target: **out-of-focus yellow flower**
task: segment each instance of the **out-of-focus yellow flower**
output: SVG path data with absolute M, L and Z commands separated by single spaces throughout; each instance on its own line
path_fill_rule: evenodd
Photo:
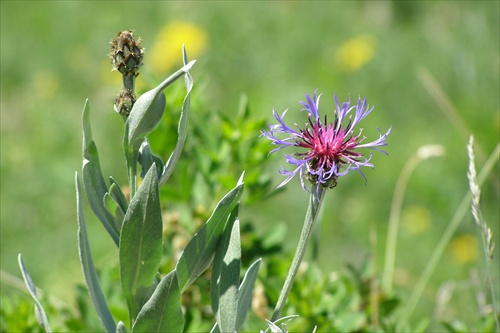
M 54 73 L 46 70 L 42 70 L 37 72 L 34 76 L 32 82 L 35 94 L 38 99 L 42 99 L 49 100 L 55 97 L 59 91 L 60 87 L 59 80 L 58 76 Z
M 145 65 L 150 66 L 156 72 L 163 73 L 170 69 L 176 64 L 182 64 L 182 44 L 185 45 L 188 56 L 192 59 L 197 57 L 206 47 L 208 41 L 208 37 L 206 32 L 192 23 L 179 21 L 174 21 L 164 26 L 157 35 L 155 43 L 150 52 L 146 51 Z
M 473 262 L 477 259 L 478 255 L 477 243 L 477 239 L 474 235 L 470 234 L 465 234 L 457 236 L 450 244 L 449 249 L 450 253 L 455 261 L 460 264 L 464 264 Z
M 374 37 L 369 35 L 360 35 L 349 40 L 340 46 L 336 53 L 336 62 L 340 69 L 347 71 L 355 71 L 359 69 L 367 63 L 374 57 L 376 48 L 376 42 Z
M 420 234 L 424 232 L 428 229 L 430 225 L 431 215 L 428 209 L 424 207 L 415 205 L 405 208 L 402 214 L 402 223 L 405 228 L 411 233 L 416 234 Z

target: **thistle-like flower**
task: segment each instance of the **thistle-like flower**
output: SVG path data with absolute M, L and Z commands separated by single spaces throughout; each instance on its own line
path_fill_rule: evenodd
M 333 122 L 328 122 L 326 114 L 321 120 L 318 108 L 320 98 L 315 91 L 312 98 L 306 93 L 306 101 L 300 102 L 308 113 L 309 120 L 302 129 L 296 124 L 297 129 L 293 129 L 285 124 L 284 117 L 288 109 L 280 116 L 273 109 L 273 115 L 279 124 L 269 125 L 269 131 L 262 131 L 262 135 L 271 140 L 272 144 L 280 146 L 270 151 L 272 153 L 288 147 L 298 147 L 304 150 L 290 154 L 284 154 L 287 162 L 296 168 L 292 171 L 282 168 L 279 173 L 287 177 L 278 187 L 285 186 L 298 172 L 303 189 L 309 192 L 304 182 L 304 178 L 309 180 L 314 185 L 329 188 L 336 187 L 338 177 L 346 175 L 350 170 L 356 170 L 366 179 L 360 167 L 374 167 L 370 162 L 372 155 L 371 151 L 368 159 L 358 149 L 367 148 L 387 154 L 384 150 L 377 148 L 388 145 L 385 141 L 390 132 L 390 127 L 384 135 L 379 129 L 380 136 L 377 140 L 367 143 L 362 142 L 367 138 L 362 135 L 362 128 L 357 134 L 353 131 L 357 124 L 369 114 L 373 109 L 368 107 L 366 98 L 362 101 L 359 97 L 357 105 L 351 106 L 350 101 L 339 104 L 336 94 L 334 95 L 335 107 Z M 276 137 L 277 134 L 289 135 L 283 139 Z

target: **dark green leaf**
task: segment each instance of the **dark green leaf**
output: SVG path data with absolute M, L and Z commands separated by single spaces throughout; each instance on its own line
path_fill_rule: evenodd
M 238 203 L 241 197 L 243 190 L 243 185 L 240 181 L 237 186 L 233 189 L 219 202 L 212 215 L 205 224 L 192 238 L 182 253 L 176 266 L 177 275 L 181 292 L 182 292 L 201 274 L 208 268 L 211 263 L 218 244 L 221 239 L 230 213 Z
M 138 315 L 135 323 L 131 332 L 182 332 L 184 327 L 184 317 L 181 308 L 181 298 L 176 274 L 175 270 L 165 276 L 160 282 L 150 299 L 144 305 Z
M 91 252 L 86 229 L 86 225 L 81 198 L 81 192 L 79 179 L 77 173 L 75 176 L 77 200 L 78 235 L 78 243 L 80 260 L 86 283 L 93 303 L 97 313 L 106 332 L 116 332 L 116 326 L 105 300 L 100 284 L 94 264 Z
M 156 166 L 153 164 L 147 174 L 138 190 L 131 201 L 124 219 L 121 231 L 119 251 L 121 283 L 128 306 L 131 320 L 135 318 L 143 304 L 148 300 L 152 292 L 150 287 L 154 282 L 160 264 L 162 252 L 162 215 L 161 211 Z
M 82 123 L 83 121 L 83 163 L 82 172 L 83 184 L 87 198 L 92 209 L 110 235 L 117 246 L 119 242 L 119 233 L 115 226 L 115 222 L 113 217 L 107 210 L 104 205 L 104 197 L 108 190 L 101 171 L 98 152 L 95 143 L 92 139 L 92 134 L 90 122 L 90 107 L 87 99 L 83 111 Z
M 19 266 L 24 280 L 29 292 L 35 303 L 35 314 L 38 322 L 45 332 L 50 333 L 51 329 L 44 309 L 37 297 L 36 293 L 36 289 L 34 284 L 31 278 L 24 265 L 21 254 L 19 254 L 18 259 Z

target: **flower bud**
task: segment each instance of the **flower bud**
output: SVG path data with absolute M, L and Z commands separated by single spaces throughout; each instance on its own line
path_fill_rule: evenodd
M 143 65 L 144 50 L 140 45 L 140 39 L 136 40 L 131 30 L 126 30 L 118 33 L 118 37 L 111 41 L 111 51 L 110 56 L 114 71 L 117 70 L 125 76 L 131 76 L 136 77 L 139 73 L 139 67 Z
M 129 115 L 136 100 L 134 93 L 129 89 L 125 89 L 116 97 L 114 107 L 115 111 L 119 113 L 124 119 L 127 119 Z

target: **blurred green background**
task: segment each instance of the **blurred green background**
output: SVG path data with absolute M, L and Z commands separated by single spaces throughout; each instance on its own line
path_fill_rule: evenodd
M 302 122 L 299 101 L 319 88 L 322 112 L 332 110 L 334 91 L 341 100 L 366 96 L 374 111 L 361 125 L 369 139 L 377 136 L 377 127 L 384 131 L 392 125 L 387 157 L 377 153 L 373 158 L 375 170 L 366 170 L 367 184 L 356 173 L 340 179 L 339 186 L 327 194 L 321 233 L 320 262 L 325 271 L 336 271 L 346 263 L 358 264 L 374 249 L 381 271 L 389 212 L 396 181 L 406 161 L 423 144 L 441 144 L 447 152 L 443 157 L 422 162 L 411 177 L 404 200 L 397 252 L 395 284 L 405 296 L 410 292 L 468 188 L 466 144 L 470 133 L 475 135 L 478 171 L 499 142 L 499 1 L 450 2 L 312 2 L 40 2 L 1 1 L 1 270 L 20 278 L 16 257 L 20 252 L 37 286 L 62 299 L 70 301 L 75 283 L 83 281 L 77 253 L 74 172 L 81 169 L 81 113 L 85 99 L 90 98 L 94 138 L 100 150 L 103 172 L 126 184 L 126 172 L 121 147 L 123 122 L 113 109 L 114 98 L 121 89 L 120 75 L 112 72 L 108 57 L 110 40 L 123 29 L 133 29 L 146 49 L 143 72 L 138 78 L 138 88 L 152 87 L 180 65 L 180 43 L 185 42 L 189 57 L 198 60 L 192 71 L 195 84 L 194 98 L 214 112 L 220 112 L 230 117 L 236 112 L 241 94 L 247 94 L 252 114 L 273 121 L 271 111 L 290 108 L 288 121 Z M 480 237 L 471 215 L 467 214 L 450 244 L 415 314 L 432 316 L 438 286 L 447 281 L 465 282 L 473 269 L 480 269 L 481 282 L 485 279 Z M 287 223 L 286 247 L 291 250 L 295 246 L 309 197 L 294 179 L 280 195 L 242 207 L 242 216 L 255 222 L 258 233 L 263 235 L 271 224 Z M 500 248 L 498 166 L 482 188 L 482 214 L 492 229 L 496 245 Z M 117 251 L 97 220 L 89 216 L 89 230 L 97 266 L 103 266 Z M 451 102 L 457 121 L 452 122 L 431 94 L 437 91 L 421 78 L 430 72 Z M 464 312 L 474 299 L 475 288 L 471 286 L 458 290 L 453 299 L 464 299 L 446 314 L 452 317 Z M 285 161 L 275 153 L 269 171 L 276 186 L 283 180 L 276 170 Z M 17 291 L 2 278 L 2 298 Z M 493 273 L 496 286 L 500 279 L 500 265 L 496 254 Z M 370 243 L 370 227 L 376 231 L 377 244 Z M 193 107 L 191 117 L 196 117 L 197 110 Z

